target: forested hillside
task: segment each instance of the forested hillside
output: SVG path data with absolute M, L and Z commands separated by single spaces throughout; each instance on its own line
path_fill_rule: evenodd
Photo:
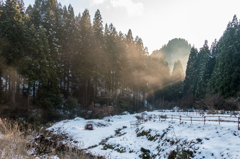
M 25 10 L 23 4 L 16 0 L 7 0 L 0 5 L 0 39 L 1 43 L 0 50 L 0 92 L 1 114 L 10 117 L 25 117 L 30 120 L 33 120 L 44 115 L 44 120 L 51 120 L 60 118 L 62 113 L 71 116 L 80 115 L 85 113 L 94 106 L 113 106 L 116 112 L 121 112 L 127 110 L 131 112 L 143 110 L 150 108 L 149 103 L 154 103 L 156 91 L 164 88 L 170 85 L 170 73 L 167 62 L 165 57 L 150 56 L 140 37 L 133 37 L 130 28 L 127 34 L 117 31 L 116 27 L 112 24 L 103 24 L 101 14 L 99 10 L 96 11 L 92 23 L 90 18 L 89 11 L 86 9 L 82 14 L 74 15 L 74 11 L 72 6 L 62 6 L 54 0 L 36 0 L 34 6 L 28 6 Z
M 195 99 L 202 99 L 199 105 L 206 108 L 223 109 L 235 109 L 239 108 L 240 83 L 239 79 L 240 79 L 240 25 L 235 14 L 232 21 L 228 23 L 227 27 L 222 36 L 218 41 L 216 40 L 212 43 L 211 47 L 208 46 L 208 42 L 206 40 L 203 46 L 199 51 L 193 47 L 191 49 L 186 72 L 186 77 L 184 83 L 184 91 L 185 97 L 192 94 Z
M 95 111 L 95 117 L 100 117 L 98 112 L 119 113 L 124 111 L 137 112 L 148 109 L 159 108 L 170 108 L 177 105 L 184 107 L 194 107 L 196 104 L 195 100 L 211 98 L 216 94 L 219 100 L 238 96 L 240 87 L 239 79 L 240 75 L 240 45 L 239 41 L 240 31 L 240 26 L 236 17 L 229 23 L 227 28 L 220 40 L 214 42 L 210 49 L 207 40 L 199 51 L 195 48 L 190 46 L 187 41 L 180 39 L 174 39 L 161 49 L 155 51 L 150 55 L 141 38 L 137 36 L 133 37 L 131 29 L 125 34 L 117 30 L 113 24 L 103 24 L 101 13 L 97 10 L 92 21 L 87 9 L 82 13 L 75 16 L 73 6 L 62 6 L 55 0 L 36 0 L 34 5 L 24 8 L 24 4 L 16 0 L 7 0 L 0 4 L 0 109 L 1 117 L 24 118 L 29 121 L 37 121 L 46 122 L 50 120 L 58 120 L 64 118 L 71 118 L 77 115 L 91 118 L 94 113 L 90 113 Z M 185 59 L 190 55 L 185 73 Z M 169 63 L 174 70 L 170 71 Z M 171 105 L 167 102 L 175 102 Z M 221 104 L 212 104 L 216 106 Z

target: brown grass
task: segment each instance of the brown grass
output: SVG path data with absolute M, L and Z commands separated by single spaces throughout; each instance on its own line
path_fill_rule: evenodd
M 38 157 L 43 158 L 52 158 L 53 156 L 57 156 L 61 159 L 71 159 L 100 158 L 89 154 L 85 154 L 84 151 L 80 150 L 78 146 L 73 146 L 69 138 L 68 144 L 62 145 L 59 140 L 65 138 L 59 134 L 57 135 L 50 132 L 43 128 L 39 129 L 35 128 L 29 124 L 17 121 L 9 120 L 0 118 L 0 158 L 9 159 L 30 159 Z M 45 144 L 41 143 L 35 144 L 33 141 L 39 142 L 34 138 L 40 134 L 45 137 L 51 137 L 52 144 Z M 40 153 L 31 154 L 29 150 L 37 147 Z
M 17 122 L 13 122 L 9 120 L 3 119 L 0 118 L 0 157 L 3 158 L 29 158 L 29 156 L 27 152 L 27 149 L 25 149 L 26 141 L 23 134 L 20 131 L 20 127 L 18 123 Z

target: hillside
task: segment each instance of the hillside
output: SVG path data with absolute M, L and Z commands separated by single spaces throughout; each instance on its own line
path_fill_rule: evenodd
M 174 64 L 174 62 L 178 61 L 179 59 L 182 63 L 184 71 L 186 70 L 186 67 L 188 59 L 190 53 L 191 45 L 184 39 L 178 38 L 177 38 L 170 40 L 168 43 L 158 50 L 156 50 L 157 55 L 160 56 L 165 55 L 166 58 L 169 65 L 170 70 L 172 71 Z

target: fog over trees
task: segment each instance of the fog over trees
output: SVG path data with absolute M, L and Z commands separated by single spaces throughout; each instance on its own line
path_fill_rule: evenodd
M 165 55 L 171 71 L 173 70 L 174 64 L 176 61 L 180 60 L 182 64 L 184 71 L 186 70 L 187 63 L 191 47 L 191 45 L 184 39 L 179 38 L 175 38 L 175 39 L 170 40 L 167 44 L 162 46 L 159 50 L 156 50 L 159 56 Z

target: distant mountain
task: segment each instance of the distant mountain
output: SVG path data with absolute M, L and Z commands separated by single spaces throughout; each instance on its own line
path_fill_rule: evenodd
M 162 46 L 162 48 L 154 51 L 154 55 L 156 55 L 156 54 L 160 57 L 166 57 L 170 71 L 172 71 L 174 65 L 174 61 L 175 62 L 179 60 L 181 61 L 184 71 L 185 72 L 188 59 L 190 53 L 191 45 L 184 39 L 178 38 L 177 38 L 170 40 L 167 44 L 167 45 Z

